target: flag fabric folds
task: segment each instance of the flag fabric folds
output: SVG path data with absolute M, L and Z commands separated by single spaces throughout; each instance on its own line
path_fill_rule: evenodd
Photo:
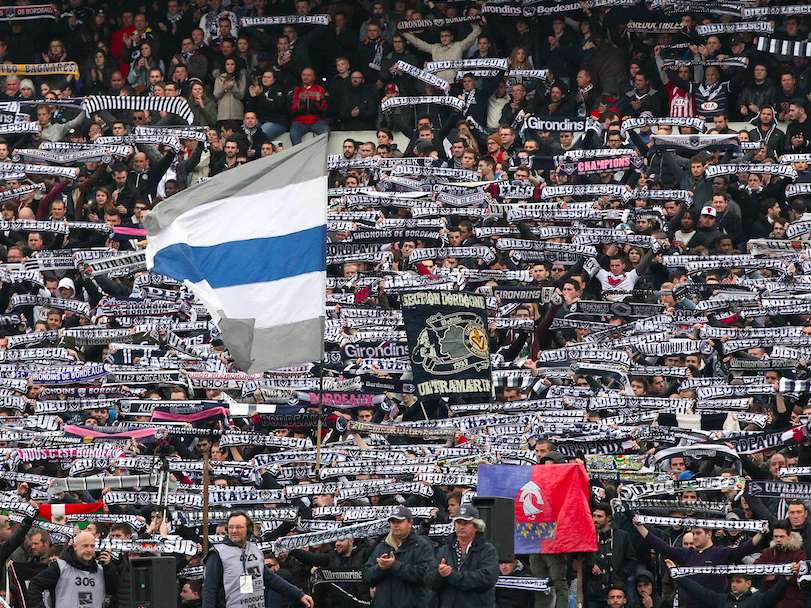
M 326 277 L 326 210 L 327 192 L 326 161 L 327 139 L 325 134 L 289 150 L 232 169 L 183 191 L 158 205 L 144 220 L 148 235 L 147 266 L 153 272 L 184 281 L 203 302 L 220 328 L 223 340 L 240 368 L 249 372 L 260 372 L 291 364 L 322 360 Z
M 478 469 L 477 496 L 513 498 L 515 506 L 515 553 L 520 554 L 543 553 L 595 552 L 597 548 L 596 533 L 589 506 L 589 491 L 588 476 L 583 466 L 578 464 L 524 466 L 504 465 L 480 465 Z
M 63 517 L 67 515 L 95 513 L 103 511 L 105 504 L 103 500 L 91 503 L 78 503 L 50 504 L 44 503 L 39 505 L 39 517 L 43 519 L 52 521 L 54 518 Z

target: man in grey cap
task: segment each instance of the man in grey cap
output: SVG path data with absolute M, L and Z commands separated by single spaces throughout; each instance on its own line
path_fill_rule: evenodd
M 431 584 L 438 594 L 440 608 L 450 608 L 455 606 L 495 608 L 495 585 L 499 576 L 499 558 L 496 548 L 484 538 L 485 523 L 480 519 L 478 511 L 473 505 L 463 504 L 453 522 L 454 532 L 449 536 L 446 543 L 439 548 L 437 555 L 439 565 L 431 576 Z
M 423 608 L 429 604 L 430 594 L 428 587 L 429 574 L 435 569 L 435 562 L 432 545 L 426 537 L 420 536 L 413 529 L 413 515 L 407 507 L 401 505 L 389 518 L 390 530 L 387 536 L 375 548 L 363 568 L 363 578 L 371 588 L 373 608 Z

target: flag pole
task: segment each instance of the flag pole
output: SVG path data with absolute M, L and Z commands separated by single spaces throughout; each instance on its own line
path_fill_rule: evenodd
M 207 556 L 209 543 L 209 467 L 209 461 L 210 453 L 209 449 L 205 449 L 203 453 L 203 499 L 202 504 L 203 508 L 202 517 L 202 538 L 203 554 Z
M 321 455 L 323 407 L 324 375 L 324 371 L 323 356 L 319 368 L 319 390 L 318 413 L 317 427 L 316 444 L 316 473 L 320 475 L 321 465 Z

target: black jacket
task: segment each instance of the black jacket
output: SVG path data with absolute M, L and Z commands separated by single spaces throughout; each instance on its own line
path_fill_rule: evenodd
M 289 126 L 289 103 L 286 91 L 278 82 L 273 85 L 264 89 L 257 97 L 250 96 L 246 99 L 245 110 L 256 113 L 259 125 L 268 122 L 278 123 L 285 126 Z
M 0 546 L 0 564 L 5 564 L 12 554 L 23 544 L 32 524 L 32 519 L 27 517 L 25 520 L 14 528 L 7 539 Z M 0 582 L 5 584 L 7 572 L 4 567 L 0 575 Z
M 261 157 L 261 147 L 268 140 L 259 125 L 251 133 L 243 126 L 236 134 L 241 143 L 241 149 L 244 150 L 248 160 L 254 160 Z
M 676 579 L 677 583 L 694 596 L 702 598 L 702 604 L 708 608 L 771 608 L 777 604 L 785 593 L 788 583 L 785 577 L 781 577 L 775 585 L 766 591 L 761 591 L 753 593 L 751 591 L 738 598 L 731 593 L 721 593 L 709 590 L 688 577 Z
M 290 551 L 290 556 L 296 559 L 306 566 L 338 571 L 357 570 L 362 569 L 369 555 L 371 548 L 363 543 L 353 549 L 352 553 L 348 556 L 339 555 L 334 549 L 324 553 L 319 553 L 297 549 Z M 333 588 L 338 586 L 353 596 L 365 601 L 369 600 L 369 589 L 365 583 L 337 583 L 329 585 L 322 596 L 316 598 L 318 605 L 324 608 L 339 608 L 344 605 L 347 598 L 341 591 Z
M 350 85 L 346 88 L 341 99 L 332 100 L 338 104 L 338 117 L 341 127 L 348 130 L 374 130 L 378 111 L 377 94 L 372 85 L 362 84 L 358 87 Z M 352 110 L 357 107 L 360 113 L 356 116 L 352 116 Z
M 633 574 L 636 564 L 636 553 L 632 544 L 630 536 L 626 531 L 618 529 L 612 529 L 610 538 L 598 533 L 598 552 L 587 554 L 584 567 L 585 579 L 585 595 L 593 597 L 604 598 L 609 587 L 616 584 L 623 585 L 628 578 Z M 598 576 L 592 574 L 592 569 L 596 565 L 601 569 L 602 574 Z
M 126 186 L 119 196 L 118 203 L 123 204 L 127 209 L 128 215 L 132 213 L 136 201 L 142 200 L 153 204 L 158 184 L 170 167 L 175 157 L 175 153 L 170 151 L 163 156 L 156 164 L 150 164 L 146 172 L 130 171 L 127 177 Z
M 412 531 L 396 551 L 385 538 L 375 547 L 363 568 L 363 579 L 371 587 L 375 587 L 376 591 L 371 604 L 373 608 L 423 608 L 429 605 L 430 593 L 428 586 L 428 578 L 435 568 L 436 564 L 431 543 L 428 539 Z M 388 570 L 381 570 L 377 564 L 377 558 L 392 551 L 396 555 L 394 565 Z
M 440 546 L 437 553 L 437 564 L 443 560 L 455 570 L 447 577 L 440 576 L 436 568 L 431 572 L 430 581 L 438 596 L 440 608 L 495 608 L 495 585 L 499 576 L 498 555 L 494 546 L 478 532 L 463 562 L 459 565 L 455 544 L 457 535 L 451 534 L 444 545 Z
M 210 551 L 205 559 L 205 572 L 202 601 L 205 608 L 225 608 L 226 604 L 225 591 L 222 581 L 224 572 L 220 555 L 215 551 Z M 304 594 L 302 590 L 288 582 L 265 566 L 263 572 L 263 580 L 266 591 L 270 589 L 294 600 L 299 600 Z M 230 544 L 229 540 L 224 541 Z
M 31 608 L 45 608 L 43 597 L 43 592 L 47 590 L 53 594 L 61 574 L 57 561 L 52 561 L 47 568 L 38 574 L 28 584 L 28 601 L 27 605 Z M 60 557 L 66 562 L 75 568 L 94 573 L 101 567 L 94 560 L 89 564 L 85 564 L 78 559 L 71 546 L 64 551 Z M 118 588 L 117 579 L 110 568 L 103 568 L 106 594 L 115 594 Z M 61 606 L 57 608 L 69 608 Z
M 502 588 L 500 587 L 495 589 L 496 604 L 497 608 L 533 608 L 534 604 L 534 592 L 517 589 Z M 528 568 L 524 567 L 523 563 L 519 562 L 518 567 L 508 576 L 515 577 L 530 577 L 532 576 Z

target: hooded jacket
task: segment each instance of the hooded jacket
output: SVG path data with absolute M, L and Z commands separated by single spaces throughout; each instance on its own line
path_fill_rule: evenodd
M 734 548 L 714 545 L 702 550 L 688 549 L 671 546 L 651 533 L 644 538 L 644 544 L 651 548 L 665 557 L 671 559 L 681 566 L 701 566 L 736 563 L 746 556 L 754 552 L 755 548 L 751 540 L 746 541 L 743 545 Z M 686 584 L 680 586 L 685 593 L 680 593 L 679 604 L 680 608 L 708 608 L 704 598 L 711 592 L 719 592 L 725 589 L 727 582 L 725 576 L 708 574 L 691 577 L 702 591 L 696 594 L 694 588 Z M 694 582 L 685 578 L 678 581 Z M 723 599 L 726 595 L 718 593 Z
M 460 566 L 455 546 L 457 538 L 455 534 L 451 534 L 443 545 L 438 549 L 437 560 L 438 564 L 443 560 L 454 569 L 448 577 L 441 577 L 436 569 L 430 573 L 430 584 L 438 594 L 440 608 L 495 608 L 495 584 L 499 577 L 498 556 L 496 549 L 481 533 L 477 533 Z
M 532 608 L 534 605 L 534 593 L 518 589 L 500 588 L 495 589 L 496 599 L 496 604 L 498 608 Z M 519 561 L 515 569 L 509 576 L 514 577 L 531 577 L 532 575 L 529 570 L 523 563 Z
M 751 590 L 739 596 L 732 593 L 721 593 L 708 590 L 690 577 L 677 578 L 678 585 L 695 597 L 701 597 L 702 605 L 708 608 L 771 608 L 776 605 L 788 587 L 788 583 L 785 577 L 781 577 L 775 585 L 767 591 L 752 592 Z
M 210 550 L 204 561 L 206 568 L 205 572 L 202 601 L 207 608 L 225 608 L 226 604 L 225 589 L 222 582 L 224 573 L 223 562 L 216 550 Z M 265 566 L 263 570 L 263 578 L 266 594 L 268 589 L 275 591 L 284 596 L 295 601 L 299 600 L 305 594 L 302 590 L 288 582 Z M 223 544 L 234 545 L 230 540 L 226 539 Z
M 290 550 L 290 556 L 296 559 L 306 566 L 341 571 L 362 569 L 371 549 L 364 542 L 353 548 L 349 555 L 340 555 L 333 549 L 325 553 L 320 553 L 298 549 Z M 364 582 L 353 583 L 334 583 L 329 586 L 340 588 L 334 590 L 330 589 L 323 597 L 323 606 L 327 608 L 331 607 L 339 608 L 347 598 L 340 590 L 341 588 L 353 596 L 365 601 L 370 599 L 368 587 Z
M 398 546 L 395 540 L 390 534 L 375 547 L 363 568 L 363 579 L 371 587 L 375 587 L 375 593 L 371 604 L 372 608 L 423 608 L 429 604 L 430 594 L 428 586 L 428 577 L 436 566 L 432 545 L 426 537 L 420 536 L 413 530 Z M 381 570 L 377 564 L 377 558 L 387 553 L 394 553 L 396 560 L 389 570 Z
M 760 555 L 753 563 L 757 564 L 781 564 L 799 562 L 807 559 L 802 537 L 797 531 L 792 531 L 784 548 L 777 547 L 774 541 Z M 775 605 L 779 608 L 802 608 L 805 604 L 805 594 L 797 585 L 789 585 L 784 597 Z M 776 581 L 763 580 L 763 590 L 771 589 L 776 585 Z
M 43 591 L 50 591 L 52 596 L 62 573 L 56 561 L 52 561 L 47 568 L 38 574 L 28 584 L 28 601 L 26 605 L 32 608 L 46 608 L 43 599 Z M 101 566 L 94 560 L 88 564 L 81 561 L 76 555 L 72 547 L 68 547 L 61 555 L 60 558 L 76 569 L 96 573 Z M 103 570 L 106 594 L 114 594 L 117 590 L 117 581 L 111 568 L 104 568 Z M 58 601 L 53 603 L 58 608 L 74 608 L 59 605 Z

